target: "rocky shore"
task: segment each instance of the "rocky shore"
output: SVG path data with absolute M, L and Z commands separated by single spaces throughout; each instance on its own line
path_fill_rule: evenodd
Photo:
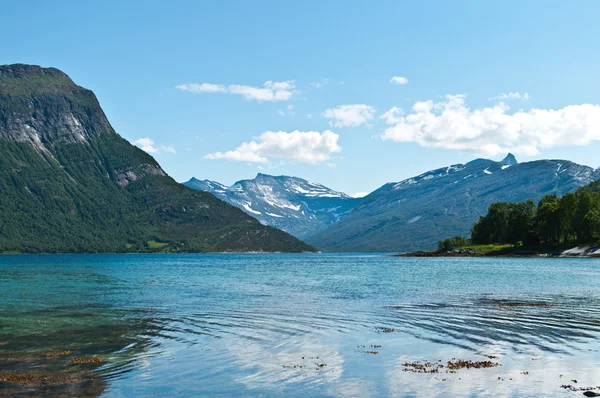
M 514 248 L 513 247 L 487 250 L 479 250 L 476 248 L 463 248 L 446 251 L 420 251 L 409 253 L 404 253 L 393 255 L 396 257 L 529 257 L 566 258 L 570 257 L 581 258 L 600 258 L 600 247 L 595 245 L 583 245 L 566 249 L 533 248 L 529 249 L 520 247 Z

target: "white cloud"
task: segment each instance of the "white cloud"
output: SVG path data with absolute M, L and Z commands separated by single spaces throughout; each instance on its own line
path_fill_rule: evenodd
M 321 115 L 326 118 L 331 119 L 330 124 L 331 126 L 340 127 L 356 127 L 366 123 L 374 118 L 375 113 L 375 109 L 369 105 L 361 104 L 356 104 L 352 105 L 342 105 L 335 108 L 327 109 Z
M 400 116 L 404 114 L 403 110 L 402 109 L 395 106 L 394 106 L 382 115 L 381 114 L 380 118 L 385 120 L 387 124 L 395 124 L 400 120 Z
M 355 198 L 361 198 L 366 196 L 370 193 L 368 192 L 358 192 L 351 195 L 351 196 Z
M 528 156 L 537 155 L 541 149 L 567 145 L 585 145 L 600 138 L 600 106 L 590 104 L 570 105 L 558 110 L 533 108 L 527 111 L 522 110 L 512 113 L 506 103 L 500 102 L 491 107 L 471 109 L 466 106 L 466 95 L 447 95 L 445 99 L 438 102 L 428 101 L 415 103 L 410 114 L 401 117 L 397 111 L 388 110 L 386 120 L 389 126 L 382 135 L 383 139 L 398 142 L 414 142 L 426 147 L 433 147 L 470 152 L 485 156 L 492 156 L 512 152 Z
M 161 145 L 160 150 L 161 148 L 161 151 L 167 152 L 175 154 L 177 153 L 175 149 L 172 145 L 164 146 L 166 145 Z
M 340 136 L 328 130 L 321 133 L 313 131 L 303 132 L 297 130 L 290 133 L 281 131 L 277 132 L 268 131 L 262 134 L 253 141 L 243 143 L 232 151 L 224 152 L 218 152 L 206 155 L 205 159 L 224 159 L 236 161 L 242 161 L 254 163 L 267 163 L 270 158 L 285 159 L 305 163 L 315 164 L 327 161 L 332 153 L 340 152 L 341 148 L 337 143 Z
M 325 85 L 329 82 L 329 79 L 325 78 L 318 81 L 309 83 L 309 85 L 313 87 L 318 89 L 319 88 L 323 87 Z
M 148 153 L 155 153 L 159 152 L 157 148 L 153 145 L 155 145 L 153 140 L 147 137 L 143 138 L 140 138 L 135 141 L 134 140 L 134 144 L 144 151 Z
M 230 85 L 228 88 L 230 93 L 241 95 L 250 100 L 265 101 L 282 101 L 289 100 L 293 93 L 292 91 L 295 87 L 294 81 L 278 82 L 266 81 L 263 88 L 241 85 Z
M 161 145 L 159 150 L 156 145 L 153 139 L 146 137 L 136 139 L 133 143 L 141 149 L 148 153 L 159 153 L 163 152 L 176 153 L 175 148 L 171 145 Z
M 295 82 L 291 80 L 282 82 L 266 81 L 262 87 L 249 86 L 245 85 L 230 85 L 226 86 L 222 85 L 206 83 L 196 83 L 184 84 L 176 86 L 177 89 L 194 93 L 227 93 L 240 95 L 249 100 L 266 101 L 272 102 L 289 100 L 292 96 L 295 88 Z
M 502 93 L 495 97 L 490 98 L 490 99 L 495 100 L 495 99 L 500 100 L 529 100 L 530 98 L 529 94 L 526 92 L 522 94 L 519 92 L 511 92 L 507 93 Z
M 288 105 L 286 109 L 287 110 L 278 110 L 278 114 L 281 116 L 293 116 L 295 115 L 294 106 L 292 105 Z
M 408 80 L 406 77 L 398 76 L 394 76 L 390 79 L 390 83 L 399 85 L 403 85 L 408 84 Z
M 199 84 L 197 83 L 192 83 L 190 84 L 184 84 L 176 86 L 176 88 L 184 91 L 188 91 L 194 93 L 208 93 L 227 92 L 227 88 L 225 86 L 221 85 L 206 83 Z

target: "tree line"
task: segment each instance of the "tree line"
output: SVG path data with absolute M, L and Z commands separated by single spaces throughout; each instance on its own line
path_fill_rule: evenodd
M 446 250 L 471 244 L 508 244 L 530 246 L 542 244 L 592 243 L 600 239 L 600 180 L 571 193 L 567 193 L 562 198 L 555 195 L 548 195 L 542 198 L 537 205 L 531 200 L 515 203 L 497 202 L 489 206 L 488 213 L 477 221 L 471 229 L 471 238 L 467 239 L 459 236 L 441 241 L 438 245 L 440 250 Z

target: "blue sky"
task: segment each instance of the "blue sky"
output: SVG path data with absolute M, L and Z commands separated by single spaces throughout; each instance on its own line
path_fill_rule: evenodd
M 519 1 L 434 1 L 404 2 L 393 1 L 211 2 L 188 1 L 101 2 L 59 1 L 16 2 L 2 0 L 0 64 L 27 63 L 58 67 L 72 77 L 75 82 L 94 91 L 118 134 L 147 148 L 174 179 L 207 178 L 228 184 L 263 173 L 295 175 L 350 193 L 372 191 L 387 182 L 398 181 L 451 163 L 462 163 L 484 154 L 498 160 L 510 149 L 522 161 L 544 158 L 564 158 L 595 167 L 600 166 L 600 45 L 599 2 Z

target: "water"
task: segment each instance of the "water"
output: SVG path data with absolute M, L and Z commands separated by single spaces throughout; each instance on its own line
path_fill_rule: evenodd
M 0 381 L 0 395 L 63 395 L 123 397 L 140 396 L 437 396 L 522 396 L 526 395 L 583 396 L 560 386 L 589 387 L 600 385 L 600 259 L 396 258 L 382 254 L 220 255 L 57 255 L 0 257 Z M 403 364 L 428 361 L 445 364 L 452 359 L 498 362 L 497 368 L 459 369 L 454 373 L 443 367 L 436 373 L 416 373 Z M 72 363 L 75 358 L 101 358 L 101 363 Z

